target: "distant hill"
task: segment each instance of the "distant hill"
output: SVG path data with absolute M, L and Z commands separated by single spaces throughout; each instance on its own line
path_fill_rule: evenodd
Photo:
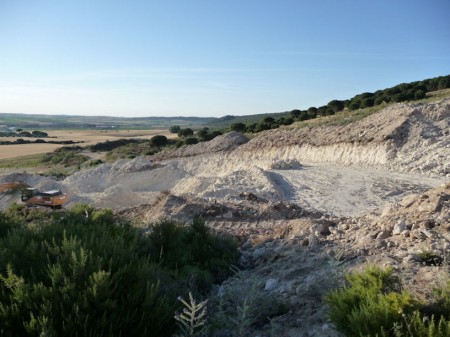
M 236 123 L 242 123 L 248 125 L 253 124 L 252 129 L 246 132 L 253 132 L 262 129 L 275 128 L 286 123 L 288 119 L 299 120 L 310 119 L 325 115 L 332 115 L 344 110 L 356 110 L 362 108 L 367 108 L 384 103 L 410 101 L 425 98 L 428 92 L 450 88 L 450 75 L 425 80 L 399 84 L 393 87 L 379 90 L 372 93 L 366 92 L 357 95 L 350 99 L 344 100 L 332 100 L 326 105 L 319 107 L 312 107 L 303 111 L 295 109 L 291 111 L 240 116 L 227 115 L 219 118 L 213 117 L 145 117 L 132 118 L 118 117 L 58 115 L 0 113 L 0 131 L 9 127 L 29 129 L 37 128 L 46 129 L 165 129 L 177 124 L 183 128 L 189 127 L 193 129 L 207 127 L 215 129 L 225 129 Z M 269 117 L 274 120 L 263 128 L 258 128 L 257 123 L 264 124 L 263 120 Z
M 134 118 L 116 117 L 94 116 L 55 115 L 33 114 L 0 113 L 0 127 L 11 127 L 29 129 L 35 128 L 46 129 L 109 129 L 113 128 L 122 129 L 154 129 L 167 128 L 173 125 L 179 125 L 183 127 L 202 127 L 217 120 L 219 118 L 185 117 L 142 117 Z

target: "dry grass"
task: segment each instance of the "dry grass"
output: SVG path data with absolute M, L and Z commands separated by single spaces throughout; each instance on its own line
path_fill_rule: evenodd
M 18 158 L 23 157 L 50 152 L 62 146 L 58 144 L 20 144 L 16 145 L 0 145 L 0 160 Z
M 156 135 L 164 135 L 169 138 L 176 138 L 177 135 L 171 133 L 167 130 L 40 130 L 47 132 L 50 137 L 56 137 L 47 140 L 66 141 L 70 140 L 75 141 L 81 141 L 85 142 L 79 145 L 83 146 L 90 145 L 110 140 L 133 138 L 148 139 Z M 8 145 L 0 146 L 0 160 L 17 158 L 22 157 L 50 152 L 65 145 L 61 144 L 43 144 L 30 144 Z M 0 140 L 12 141 L 18 138 L 24 138 L 22 137 L 0 137 Z

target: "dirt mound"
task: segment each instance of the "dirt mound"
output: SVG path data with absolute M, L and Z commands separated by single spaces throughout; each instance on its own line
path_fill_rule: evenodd
M 196 156 L 202 154 L 213 153 L 226 151 L 230 151 L 235 149 L 241 145 L 247 143 L 249 139 L 243 134 L 238 132 L 233 131 L 217 137 L 210 141 L 200 143 L 192 145 L 186 145 L 174 150 L 155 155 L 154 158 L 160 160 L 174 158 L 187 157 Z
M 279 201 L 280 202 L 272 202 L 267 200 L 252 193 L 241 193 L 236 200 L 227 200 L 213 201 L 191 196 L 177 196 L 167 192 L 162 192 L 156 199 L 154 203 L 121 210 L 117 213 L 129 219 L 138 218 L 150 223 L 166 218 L 175 219 L 188 222 L 192 221 L 194 217 L 200 217 L 208 221 L 222 220 L 229 221 L 266 221 L 286 219 L 292 219 L 306 217 L 317 217 L 322 213 L 308 211 L 292 203 Z

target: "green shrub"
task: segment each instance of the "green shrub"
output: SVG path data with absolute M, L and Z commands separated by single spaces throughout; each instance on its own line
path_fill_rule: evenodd
M 185 139 L 185 144 L 188 145 L 193 145 L 198 143 L 199 142 L 197 138 L 193 137 L 190 137 Z
M 409 293 L 402 291 L 399 279 L 393 275 L 393 269 L 383 270 L 373 265 L 362 272 L 347 274 L 346 278 L 347 284 L 342 288 L 329 293 L 326 299 L 330 307 L 329 315 L 338 330 L 346 336 L 365 336 L 369 337 L 382 336 L 395 336 L 434 337 L 449 336 L 450 330 L 450 323 L 445 316 L 430 314 L 426 316 L 421 312 L 431 308 L 417 301 Z
M 168 220 L 161 221 L 153 226 L 149 239 L 153 244 L 154 251 L 152 256 L 158 256 L 158 262 L 164 267 L 172 270 L 176 270 L 180 278 L 189 286 L 195 286 L 200 292 L 204 292 L 208 290 L 212 284 L 224 280 L 230 273 L 229 266 L 236 263 L 238 255 L 237 247 L 237 243 L 230 238 L 217 236 L 212 233 L 201 219 L 196 218 L 190 226 L 172 221 Z
M 65 167 L 78 166 L 90 159 L 88 157 L 79 153 L 81 151 L 81 147 L 77 146 L 72 147 L 64 147 L 54 150 L 53 152 L 44 154 L 41 159 L 41 163 L 55 165 L 62 165 Z M 47 175 L 59 176 L 64 177 L 69 173 L 67 171 L 59 168 L 54 168 L 48 172 L 47 171 Z
M 177 328 L 172 314 L 180 306 L 176 299 L 178 295 L 187 293 L 187 284 L 195 294 L 220 277 L 227 261 L 231 262 L 237 251 L 233 244 L 210 233 L 202 223 L 191 226 L 184 226 L 174 223 L 160 226 L 160 235 L 155 230 L 151 239 L 141 235 L 136 229 L 116 218 L 110 210 L 98 210 L 86 205 L 75 205 L 70 212 L 46 213 L 45 218 L 17 205 L 0 216 L 0 336 L 170 336 Z M 192 272 L 197 279 L 192 280 L 186 276 Z M 180 246 L 172 244 L 171 235 Z M 187 257 L 180 255 L 179 251 L 186 253 Z M 200 239 L 206 246 L 200 247 Z M 173 259 L 181 258 L 180 264 Z
M 419 261 L 427 265 L 432 265 L 437 266 L 441 265 L 444 259 L 439 255 L 436 253 L 432 251 L 423 251 L 418 254 Z
M 81 211 L 68 214 L 49 224 L 40 224 L 33 226 L 21 226 L 9 231 L 8 235 L 0 240 L 0 246 L 3 253 L 0 259 L 0 320 L 1 324 L 0 331 L 1 336 L 39 336 L 43 335 L 60 336 L 101 336 L 120 335 L 137 336 L 146 331 L 151 331 L 158 335 L 168 335 L 171 330 L 171 317 L 176 303 L 168 299 L 169 293 L 163 293 L 159 288 L 160 274 L 165 273 L 155 264 L 150 262 L 147 257 L 137 256 L 136 249 L 140 240 L 135 230 L 126 225 L 114 224 L 108 212 L 91 211 L 92 217 Z

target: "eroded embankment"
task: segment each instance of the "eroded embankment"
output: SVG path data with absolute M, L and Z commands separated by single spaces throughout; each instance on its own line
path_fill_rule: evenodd
M 326 162 L 349 166 L 372 167 L 376 166 L 387 170 L 444 176 L 450 174 L 450 99 L 446 99 L 439 102 L 430 104 L 400 104 L 388 107 L 360 121 L 344 126 L 321 126 L 301 128 L 278 129 L 264 133 L 238 148 L 233 154 L 238 157 L 248 157 L 257 162 L 261 160 L 293 159 L 310 162 Z

